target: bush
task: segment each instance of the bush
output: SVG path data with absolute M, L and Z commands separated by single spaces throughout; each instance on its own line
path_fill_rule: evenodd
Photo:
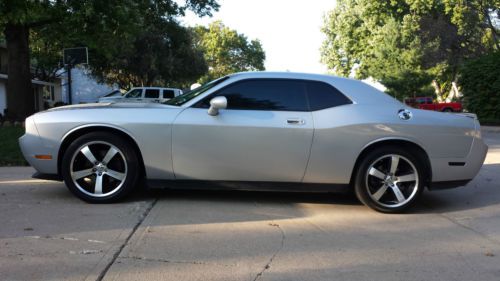
M 471 112 L 476 113 L 478 117 L 481 121 L 492 120 L 496 120 L 500 121 L 500 52 L 496 52 L 481 57 L 477 59 L 466 62 L 460 71 L 459 82 L 462 88 L 464 108 Z
M 22 166 L 27 165 L 27 163 L 22 155 L 18 142 L 18 138 L 24 134 L 24 128 L 20 126 L 17 127 L 13 126 L 4 127 L 6 126 L 0 126 L 0 166 Z

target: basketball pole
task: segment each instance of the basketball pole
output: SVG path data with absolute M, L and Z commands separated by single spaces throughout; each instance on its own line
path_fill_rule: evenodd
M 67 65 L 67 73 L 68 82 L 67 80 L 68 90 L 68 104 L 72 105 L 72 79 L 71 75 L 72 69 L 72 64 L 70 63 L 68 64 Z

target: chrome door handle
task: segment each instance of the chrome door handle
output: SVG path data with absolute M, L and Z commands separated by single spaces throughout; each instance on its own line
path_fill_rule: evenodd
M 291 118 L 287 119 L 287 124 L 294 125 L 303 125 L 305 124 L 305 120 L 298 118 Z

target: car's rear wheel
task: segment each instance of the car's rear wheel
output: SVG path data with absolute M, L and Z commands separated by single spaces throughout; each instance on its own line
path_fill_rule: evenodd
M 441 111 L 446 112 L 453 112 L 453 109 L 449 108 L 445 108 Z
M 82 136 L 78 138 L 69 146 L 64 155 L 61 170 L 63 178 L 70 191 L 80 198 L 88 202 L 95 203 L 105 203 L 114 202 L 126 196 L 134 187 L 137 181 L 138 177 L 139 164 L 137 155 L 135 151 L 129 143 L 116 135 L 104 132 L 93 132 Z
M 375 210 L 387 213 L 396 213 L 404 211 L 413 205 L 418 198 L 424 188 L 425 176 L 424 166 L 422 162 L 419 158 L 403 149 L 396 147 L 389 146 L 379 148 L 370 152 L 362 159 L 356 174 L 355 183 L 355 189 L 356 195 L 361 202 Z

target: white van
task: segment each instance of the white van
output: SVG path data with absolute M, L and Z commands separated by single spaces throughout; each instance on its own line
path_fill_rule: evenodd
M 135 87 L 123 95 L 119 96 L 101 97 L 98 102 L 102 103 L 107 102 L 163 102 L 180 95 L 183 93 L 182 90 L 174 88 L 147 87 L 146 87 Z

